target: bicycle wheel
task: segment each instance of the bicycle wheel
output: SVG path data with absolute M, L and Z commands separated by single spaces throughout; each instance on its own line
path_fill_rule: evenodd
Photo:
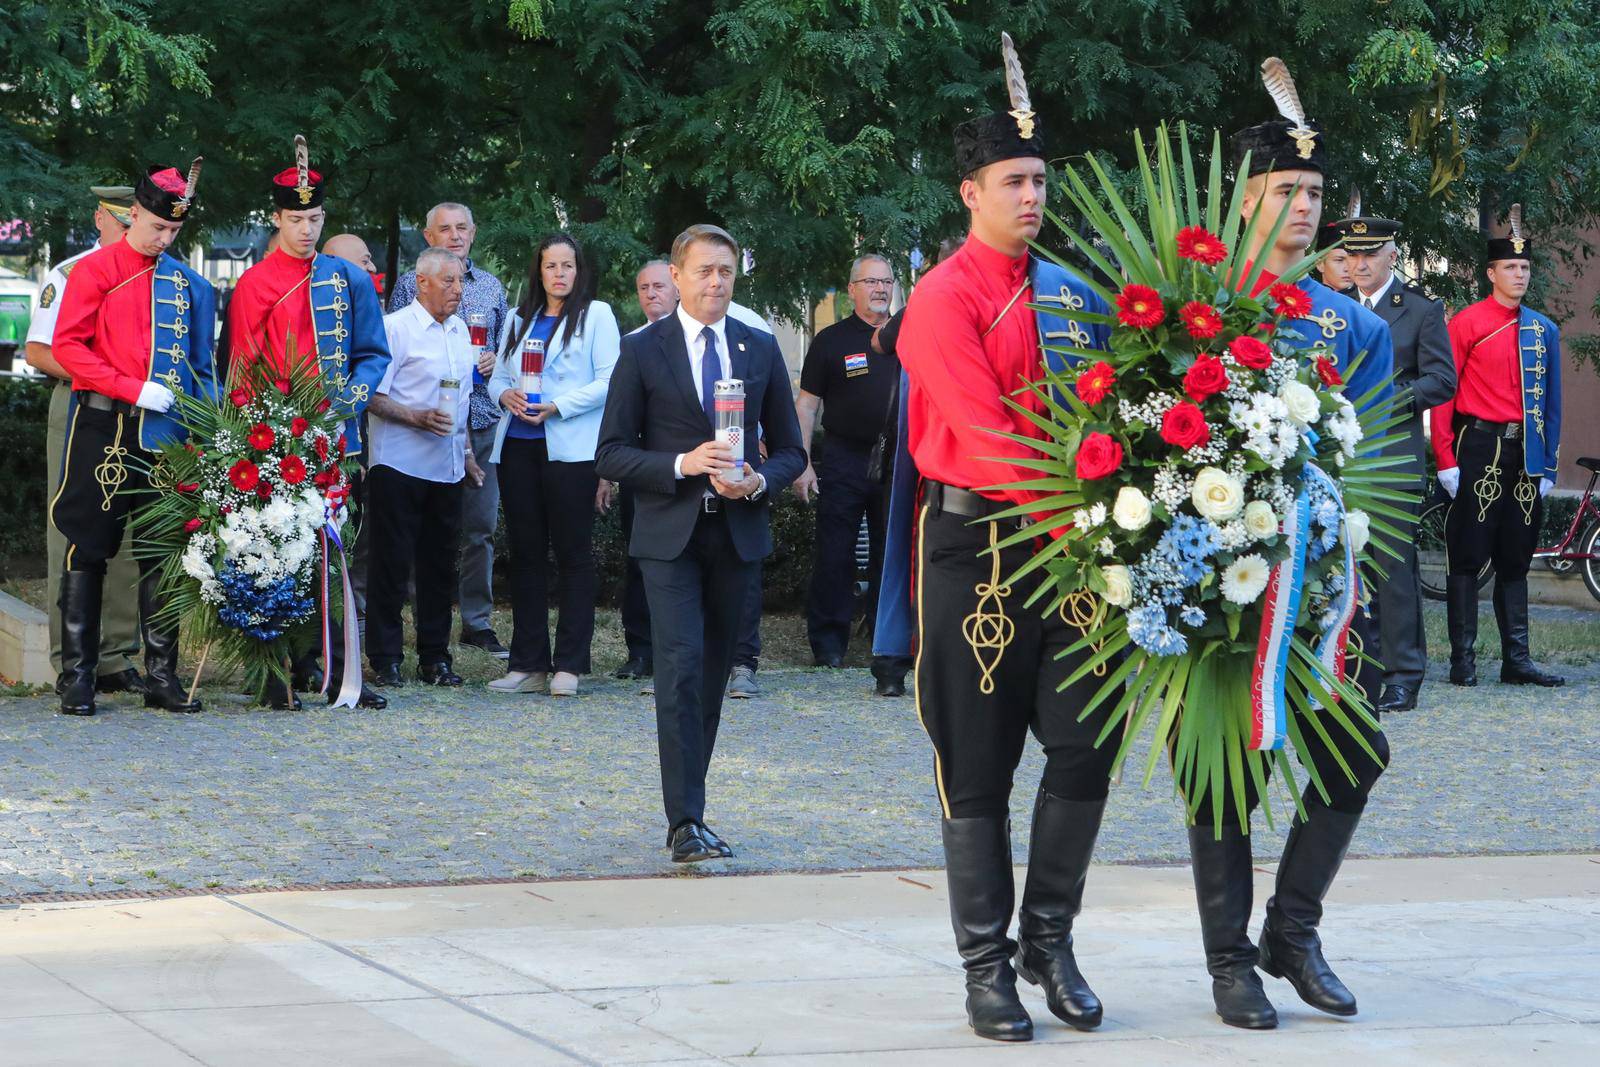
M 1593 554 L 1600 551 L 1600 521 L 1589 525 L 1579 536 L 1580 552 L 1591 554 L 1591 558 L 1583 561 L 1583 578 L 1586 586 L 1593 597 L 1600 602 L 1600 559 L 1593 558 Z
M 1450 501 L 1442 500 L 1425 509 L 1418 520 L 1416 531 L 1419 574 L 1422 590 L 1427 598 L 1438 601 L 1446 600 L 1445 523 Z M 1484 589 L 1493 578 L 1492 564 L 1486 562 L 1478 577 L 1478 589 Z

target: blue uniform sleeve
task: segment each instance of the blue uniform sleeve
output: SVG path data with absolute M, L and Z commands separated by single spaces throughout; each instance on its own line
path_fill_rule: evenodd
M 194 303 L 190 321 L 193 338 L 190 345 L 189 361 L 194 380 L 195 394 L 215 403 L 219 400 L 219 389 L 215 361 L 216 321 L 216 296 L 214 287 L 202 277 L 194 275 L 191 287 Z
M 1551 337 L 1549 360 L 1547 367 L 1547 392 L 1541 399 L 1544 405 L 1545 421 L 1544 444 L 1544 476 L 1555 481 L 1559 468 L 1559 455 L 1562 409 L 1562 357 L 1559 333 L 1552 321 L 1547 328 Z
M 346 290 L 351 293 L 352 315 L 351 343 L 348 382 L 345 393 L 339 400 L 348 403 L 354 415 L 363 411 L 386 374 L 391 358 L 384 326 L 382 309 L 371 284 L 354 284 L 362 279 L 349 279 L 349 270 L 344 270 L 345 277 L 353 282 Z

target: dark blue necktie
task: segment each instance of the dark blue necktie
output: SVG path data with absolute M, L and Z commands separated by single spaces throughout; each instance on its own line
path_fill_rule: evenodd
M 701 387 L 701 399 L 707 417 L 715 427 L 715 382 L 721 377 L 721 367 L 718 353 L 716 335 L 712 328 L 708 326 L 703 329 L 702 334 L 705 343 L 701 361 L 702 380 Z

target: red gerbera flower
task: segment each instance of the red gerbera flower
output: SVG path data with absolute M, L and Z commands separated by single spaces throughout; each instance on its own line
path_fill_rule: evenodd
M 1160 293 L 1151 287 L 1130 283 L 1120 291 L 1116 299 L 1119 321 L 1127 326 L 1140 329 L 1151 329 L 1161 324 L 1164 319 L 1164 309 Z
M 314 486 L 320 489 L 325 489 L 331 485 L 335 484 L 338 478 L 336 469 L 328 469 L 319 472 L 313 476 L 312 481 Z
M 307 419 L 297 416 L 292 420 L 290 428 L 291 435 L 297 438 L 301 437 L 305 433 L 309 427 L 309 423 Z
M 275 432 L 267 423 L 257 423 L 247 438 L 249 445 L 256 450 L 263 451 L 271 448 L 275 441 Z
M 229 480 L 236 489 L 247 492 L 255 488 L 259 481 L 259 471 L 256 465 L 250 461 L 242 459 L 235 463 L 229 470 Z
M 314 440 L 314 448 L 321 462 L 326 463 L 329 453 L 329 446 L 326 436 L 320 436 Z
M 1220 238 L 1200 226 L 1189 226 L 1179 231 L 1176 236 L 1179 257 L 1211 266 L 1218 264 L 1226 257 L 1227 247 Z
M 1325 356 L 1319 356 L 1316 361 L 1317 374 L 1324 385 L 1331 387 L 1344 384 L 1344 380 L 1337 366 L 1334 361 Z
M 1110 392 L 1116 380 L 1114 369 L 1107 362 L 1099 361 L 1092 365 L 1080 374 L 1076 381 L 1076 393 L 1085 404 L 1092 405 L 1100 403 Z
M 307 472 L 303 461 L 300 457 L 293 455 L 283 457 L 279 464 L 279 472 L 282 479 L 287 485 L 296 485 L 305 480 Z
M 1270 347 L 1258 339 L 1246 336 L 1240 336 L 1229 343 L 1228 350 L 1239 364 L 1253 370 L 1265 370 L 1271 365 L 1272 355 Z
M 198 531 L 203 525 L 201 518 L 195 517 L 186 521 L 183 528 L 188 533 L 192 533 Z
M 1288 318 L 1302 318 L 1310 315 L 1312 308 L 1311 298 L 1305 291 L 1296 286 L 1280 283 L 1270 286 L 1269 295 L 1276 302 L 1278 314 Z
M 1180 307 L 1179 316 L 1191 337 L 1198 340 L 1208 340 L 1217 336 L 1223 328 L 1223 319 L 1215 307 L 1200 301 L 1191 301 Z

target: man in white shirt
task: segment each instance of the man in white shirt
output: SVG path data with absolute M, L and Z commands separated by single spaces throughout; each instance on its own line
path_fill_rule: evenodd
M 425 684 L 459 686 L 463 679 L 453 671 L 449 642 L 461 522 L 461 494 L 468 478 L 480 485 L 484 477 L 468 444 L 467 432 L 474 353 L 466 325 L 455 313 L 461 302 L 464 267 L 459 257 L 443 248 L 427 248 L 416 261 L 416 301 L 383 319 L 392 358 L 368 408 L 370 437 L 369 506 L 370 545 L 367 625 L 368 657 L 380 685 L 404 686 L 400 665 L 403 658 L 402 607 L 414 572 L 418 678 Z
M 52 356 L 52 342 L 57 317 L 70 275 L 77 262 L 98 249 L 120 242 L 129 227 L 134 195 L 133 187 L 89 187 L 98 202 L 92 219 L 100 241 L 94 246 L 55 265 L 47 274 L 30 322 L 25 345 L 26 363 L 54 380 L 47 423 L 47 501 L 55 498 L 62 466 L 71 391 L 70 376 Z M 96 689 L 101 693 L 144 692 L 146 687 L 135 661 L 141 646 L 136 597 L 132 594 L 140 579 L 133 551 L 131 525 L 117 554 L 107 562 L 106 590 L 128 594 L 105 596 L 101 613 L 101 645 Z M 51 596 L 48 604 L 51 666 L 57 678 L 61 672 L 61 622 L 58 598 Z M 66 538 L 46 519 L 47 573 L 53 577 L 62 573 Z

